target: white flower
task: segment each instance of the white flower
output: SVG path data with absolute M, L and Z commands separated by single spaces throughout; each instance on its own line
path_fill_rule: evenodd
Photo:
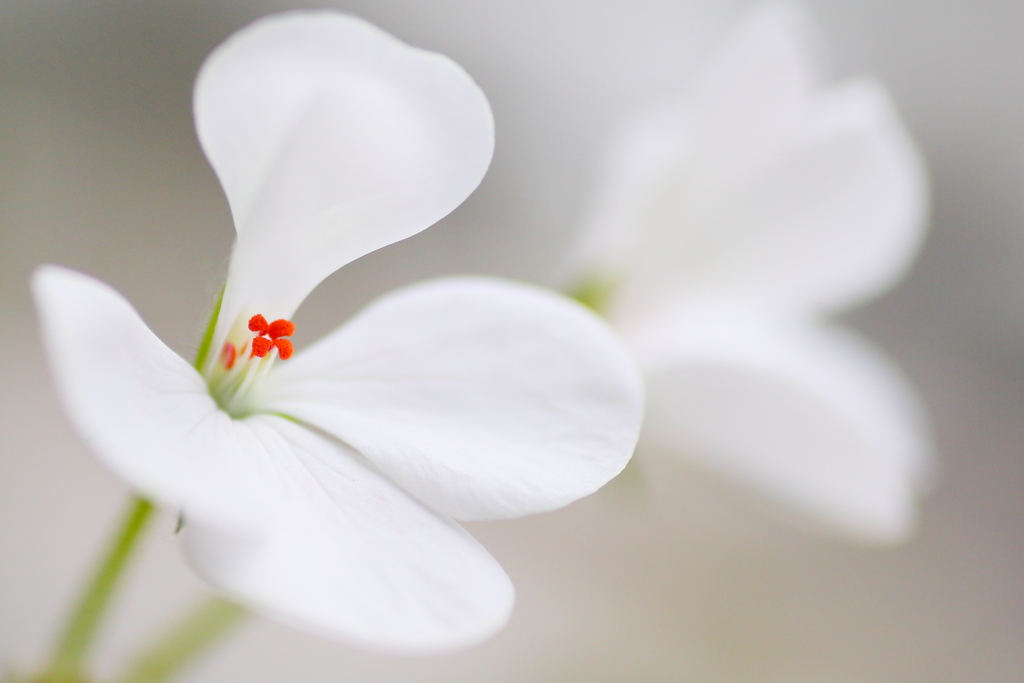
M 291 358 L 289 318 L 309 292 L 332 271 L 369 252 L 423 230 L 458 206 L 481 181 L 493 153 L 493 122 L 486 99 L 467 74 L 447 58 L 409 47 L 360 20 L 331 12 L 287 14 L 265 19 L 237 33 L 208 58 L 197 79 L 194 104 L 199 139 L 226 192 L 238 235 L 215 328 L 198 371 L 164 345 L 119 294 L 92 278 L 53 266 L 40 267 L 33 281 L 43 332 L 62 400 L 81 433 L 103 462 L 147 496 L 184 513 L 186 553 L 198 574 L 247 605 L 301 627 L 371 648 L 415 653 L 445 650 L 479 641 L 504 625 L 513 603 L 513 589 L 501 567 L 454 521 L 508 518 L 555 509 L 594 491 L 621 470 L 632 452 L 641 420 L 642 388 L 631 358 L 600 320 L 575 303 L 536 288 L 483 278 L 451 278 L 405 288 L 375 302 L 343 327 Z
M 827 316 L 882 292 L 902 275 L 923 239 L 927 201 L 925 169 L 886 92 L 876 81 L 860 78 L 834 85 L 820 86 L 814 31 L 796 6 L 777 4 L 759 8 L 746 17 L 701 70 L 682 100 L 639 122 L 625 133 L 609 159 L 609 172 L 577 263 L 588 276 L 588 295 L 610 295 L 605 311 L 641 364 L 648 380 L 648 404 L 643 441 L 755 487 L 810 519 L 862 539 L 889 543 L 903 538 L 914 528 L 915 502 L 931 452 L 918 402 L 895 367 L 861 338 L 826 320 Z

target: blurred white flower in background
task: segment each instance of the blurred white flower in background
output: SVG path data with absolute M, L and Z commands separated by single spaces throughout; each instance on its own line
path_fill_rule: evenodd
M 641 424 L 642 388 L 631 359 L 601 320 L 577 304 L 537 288 L 484 278 L 452 278 L 404 288 L 373 303 L 351 322 L 291 358 L 292 314 L 317 283 L 347 262 L 427 228 L 461 203 L 485 174 L 493 150 L 493 124 L 487 100 L 468 75 L 448 58 L 407 46 L 361 20 L 331 12 L 286 14 L 259 21 L 233 36 L 207 59 L 196 82 L 194 108 L 199 138 L 228 198 L 238 235 L 221 304 L 194 367 L 158 340 L 124 298 L 99 281 L 53 265 L 40 268 L 33 281 L 43 332 L 60 395 L 77 428 L 103 462 L 145 495 L 183 513 L 189 562 L 212 584 L 265 614 L 363 647 L 404 652 L 433 652 L 465 646 L 487 637 L 506 622 L 514 599 L 510 580 L 482 546 L 453 521 L 508 518 L 555 509 L 594 491 L 624 468 Z
M 799 6 L 773 3 L 751 11 L 700 70 L 681 99 L 628 127 L 611 151 L 595 209 L 574 266 L 582 284 L 577 294 L 605 312 L 640 362 L 649 383 L 643 442 L 750 485 L 820 526 L 864 540 L 890 543 L 906 538 L 915 524 L 915 504 L 930 462 L 931 448 L 919 403 L 897 368 L 868 343 L 827 318 L 889 288 L 905 271 L 924 237 L 928 197 L 924 165 L 881 84 L 866 78 L 822 86 L 821 55 L 814 28 Z

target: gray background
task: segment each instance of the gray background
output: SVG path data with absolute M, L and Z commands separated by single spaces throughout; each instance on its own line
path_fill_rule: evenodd
M 940 451 L 940 479 L 924 504 L 918 537 L 900 549 L 857 548 L 784 526 L 737 490 L 655 454 L 641 453 L 642 489 L 617 484 L 560 512 L 517 521 L 470 526 L 516 582 L 519 602 L 510 626 L 491 642 L 464 653 L 421 660 L 371 655 L 256 620 L 192 672 L 193 681 L 446 681 L 542 682 L 693 681 L 808 683 L 1018 681 L 1024 677 L 1024 527 L 1021 513 L 1024 358 L 1024 5 L 996 0 L 821 1 L 808 3 L 831 42 L 835 75 L 876 74 L 888 84 L 931 167 L 934 197 L 931 236 L 907 281 L 847 319 L 898 359 L 928 401 Z M 127 495 L 124 486 L 89 457 L 59 411 L 40 352 L 26 284 L 32 266 L 45 260 L 78 268 L 110 282 L 131 300 L 159 335 L 184 354 L 191 352 L 224 268 L 232 233 L 226 202 L 195 141 L 190 114 L 191 81 L 204 56 L 234 29 L 289 2 L 7 0 L 0 7 L 0 556 L 0 659 L 29 665 L 41 659 L 63 608 Z M 329 330 L 371 297 L 401 283 L 448 272 L 486 272 L 551 284 L 583 214 L 601 142 L 630 111 L 676 93 L 697 61 L 746 4 L 705 0 L 365 1 L 335 5 L 366 17 L 408 42 L 453 56 L 477 78 L 495 107 L 499 140 L 493 168 L 477 193 L 453 215 L 428 232 L 356 262 L 323 285 L 297 316 L 299 346 Z M 101 645 L 104 672 L 203 591 L 178 558 L 171 521 L 165 518 L 147 546 Z

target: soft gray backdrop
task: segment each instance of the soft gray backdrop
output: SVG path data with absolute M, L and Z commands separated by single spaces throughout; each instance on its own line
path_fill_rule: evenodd
M 1002 0 L 821 0 L 809 3 L 831 43 L 837 76 L 871 72 L 887 82 L 931 165 L 934 196 L 932 235 L 906 283 L 848 319 L 902 362 L 930 405 L 941 456 L 939 486 L 924 503 L 920 534 L 904 548 L 885 550 L 852 547 L 790 529 L 729 487 L 655 454 L 640 454 L 646 489 L 617 484 L 563 511 L 514 522 L 472 525 L 472 530 L 507 568 L 518 588 L 519 604 L 508 630 L 474 651 L 424 660 L 373 656 L 256 620 L 191 674 L 194 682 L 460 681 L 526 683 L 697 681 L 732 683 L 1017 682 L 1024 676 L 1024 495 L 1024 87 L 1024 6 Z M 32 266 L 45 260 L 82 269 L 112 283 L 133 302 L 159 335 L 184 354 L 192 349 L 224 268 L 232 234 L 226 202 L 194 139 L 190 111 L 191 79 L 206 53 L 234 29 L 289 2 L 6 0 L 0 7 L 0 538 L 0 659 L 30 664 L 42 657 L 61 613 L 127 494 L 78 442 L 56 404 L 38 344 L 26 284 Z M 634 109 L 670 96 L 746 3 L 708 0 L 427 0 L 337 2 L 413 44 L 446 53 L 464 65 L 487 91 L 497 115 L 498 147 L 491 173 L 466 205 L 429 232 L 363 259 L 327 282 L 298 314 L 300 346 L 331 328 L 372 296 L 400 283 L 447 272 L 487 272 L 551 284 L 586 207 L 589 180 L 604 137 Z M 104 671 L 203 590 L 178 559 L 171 521 L 164 519 L 148 545 L 102 644 Z

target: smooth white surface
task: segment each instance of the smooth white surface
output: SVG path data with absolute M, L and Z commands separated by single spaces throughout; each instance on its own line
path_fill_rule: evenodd
M 462 203 L 481 181 L 491 160 L 494 143 L 493 119 L 486 98 L 467 73 L 447 57 L 410 47 L 361 19 L 331 11 L 285 13 L 262 19 L 236 33 L 209 56 L 197 77 L 194 96 L 196 126 L 201 144 L 226 192 L 238 234 L 215 341 L 221 341 L 237 318 L 262 312 L 268 319 L 289 318 L 307 294 L 332 272 L 361 256 L 426 229 Z
M 755 9 L 739 25 L 700 72 L 683 100 L 640 121 L 615 146 L 592 227 L 594 260 L 624 280 L 616 305 L 630 315 L 668 299 L 703 293 L 741 297 L 788 310 L 833 310 L 859 302 L 892 285 L 905 271 L 923 239 L 927 201 L 925 169 L 884 88 L 868 78 L 825 87 L 816 86 L 817 56 L 808 20 L 794 5 L 776 4 Z
M 870 542 L 889 543 L 906 540 L 917 523 L 916 497 L 927 483 L 932 447 L 918 401 L 897 367 L 861 338 L 837 326 L 771 316 L 712 305 L 674 312 L 630 341 L 647 369 L 649 406 L 645 419 L 644 444 L 672 451 L 709 470 L 731 477 L 849 536 Z
M 432 507 L 462 520 L 506 518 L 555 509 L 596 490 L 622 470 L 632 452 L 642 419 L 643 391 L 635 365 L 605 323 L 580 305 L 539 288 L 486 278 L 449 278 L 410 286 L 381 298 L 335 332 L 276 368 L 253 401 L 260 411 L 285 413 L 325 430 L 355 448 L 401 486 Z
M 257 415 L 243 422 L 260 443 L 253 463 L 272 494 L 264 502 L 271 518 L 260 541 L 248 541 L 190 524 L 185 532 L 185 542 L 191 564 L 203 577 L 232 596 L 285 623 L 372 650 L 416 654 L 462 649 L 490 636 L 507 622 L 514 602 L 513 586 L 499 565 L 476 540 L 454 522 L 428 510 L 387 479 L 373 471 L 358 454 L 277 416 Z

